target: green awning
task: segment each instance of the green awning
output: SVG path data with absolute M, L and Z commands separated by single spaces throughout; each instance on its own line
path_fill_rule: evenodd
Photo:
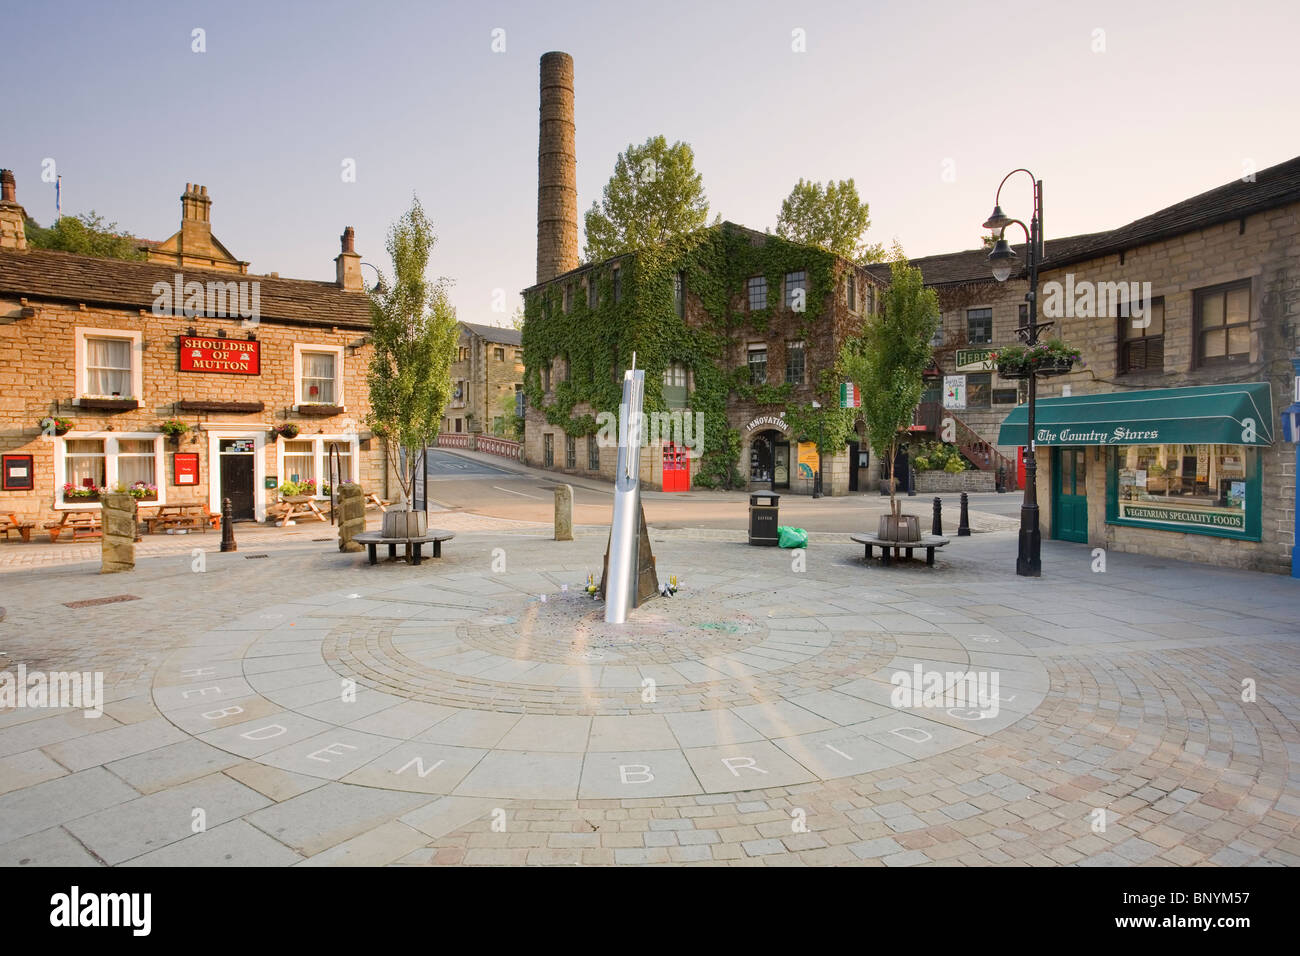
M 1139 390 L 1117 393 L 1100 393 L 1038 400 L 1036 404 L 1035 441 L 1038 445 L 1229 444 L 1267 447 L 1273 443 L 1273 421 L 1271 387 L 1266 383 L 1239 384 Z M 1027 404 L 1015 407 L 1001 425 L 998 444 L 1004 446 L 1026 446 Z

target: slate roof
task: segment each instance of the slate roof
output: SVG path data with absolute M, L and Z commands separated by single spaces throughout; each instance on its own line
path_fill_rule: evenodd
M 471 323 L 463 321 L 459 323 L 474 334 L 492 343 L 517 346 L 522 345 L 522 332 L 512 328 Z
M 368 297 L 364 293 L 346 292 L 332 282 L 278 278 L 190 268 L 179 270 L 173 265 L 82 256 L 58 251 L 30 249 L 22 252 L 7 249 L 0 252 L 0 295 L 49 300 L 131 310 L 152 310 L 155 297 L 153 286 L 160 281 L 172 286 L 179 271 L 186 281 L 215 282 L 258 281 L 260 320 L 369 330 L 371 323 Z

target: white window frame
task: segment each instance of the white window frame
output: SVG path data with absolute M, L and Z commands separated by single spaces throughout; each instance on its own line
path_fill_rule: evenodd
M 314 405 L 327 404 L 339 406 L 346 411 L 346 402 L 343 388 L 344 380 L 344 346 L 322 345 L 307 343 L 295 343 L 293 355 L 294 375 L 294 410 L 297 411 L 301 405 Z M 328 403 L 313 403 L 304 401 L 302 393 L 302 378 L 303 364 L 302 357 L 304 353 L 332 353 L 335 357 L 335 373 L 334 377 L 335 401 Z
M 309 441 L 313 443 L 313 469 L 318 482 L 318 492 L 327 475 L 328 457 L 328 445 L 332 442 L 337 442 L 350 448 L 350 474 L 343 477 L 355 484 L 359 484 L 359 437 L 355 435 L 334 434 L 330 435 L 299 435 L 292 440 L 296 442 Z M 282 485 L 287 477 L 285 473 L 285 438 L 276 437 L 276 454 L 278 482 Z M 314 498 L 322 500 L 329 496 L 318 493 Z
M 256 521 L 264 521 L 266 517 L 265 462 L 266 427 L 256 430 L 243 426 L 203 425 L 208 437 L 208 466 L 209 510 L 218 515 L 222 513 L 221 489 L 220 442 L 226 439 L 252 439 L 254 443 L 254 516 Z
M 112 398 L 112 396 L 91 395 L 85 391 L 86 376 L 88 363 L 87 350 L 87 339 L 92 338 L 107 338 L 127 340 L 131 342 L 131 394 L 120 398 L 143 402 L 143 373 L 142 369 L 143 333 L 139 331 L 84 327 L 76 327 L 74 331 L 75 337 L 75 382 L 74 389 L 75 403 L 79 405 L 82 398 Z
M 105 474 L 105 486 L 111 489 L 118 480 L 118 449 L 120 440 L 150 440 L 154 441 L 155 473 L 153 484 L 157 485 L 157 500 L 140 504 L 147 506 L 166 504 L 166 454 L 163 433 L 155 432 L 70 431 L 64 435 L 54 437 L 53 509 L 57 511 L 78 511 L 99 509 L 102 502 L 64 502 L 61 490 L 66 481 L 67 440 L 101 440 L 104 444 Z

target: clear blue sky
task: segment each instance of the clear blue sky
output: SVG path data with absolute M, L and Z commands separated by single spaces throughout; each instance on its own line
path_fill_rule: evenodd
M 41 160 L 53 157 L 63 178 L 65 214 L 93 209 L 141 237 L 164 239 L 179 227 L 179 195 L 188 180 L 209 186 L 215 234 L 256 272 L 332 280 L 339 233 L 351 223 L 364 258 L 383 263 L 385 229 L 418 192 L 440 235 L 431 272 L 454 279 L 453 300 L 464 320 L 503 324 L 534 277 L 539 55 L 558 48 L 575 56 L 579 214 L 598 196 L 619 150 L 657 133 L 692 144 L 714 213 L 759 229 L 774 225 L 780 202 L 797 179 L 853 178 L 872 209 L 872 241 L 899 239 L 912 257 L 974 247 L 1003 173 L 1025 164 L 1044 180 L 1048 238 L 1112 227 L 1242 175 L 1244 162 L 1262 168 L 1300 154 L 1295 38 L 1300 34 L 1300 5 L 1293 0 L 1232 4 L 1205 2 L 974 3 L 666 0 L 652 3 L 182 2 L 70 3 L 46 0 L 6 5 L 6 89 L 0 164 L 16 171 L 20 202 L 43 224 L 54 216 L 53 187 L 40 182 Z M 1003 197 L 1010 215 L 1028 215 L 1027 179 Z M 192 29 L 205 29 L 207 52 L 191 53 Z M 343 159 L 357 160 L 357 182 L 341 182 Z M 506 53 L 491 52 L 492 29 L 506 30 Z M 794 29 L 806 30 L 806 53 L 791 51 Z M 496 288 L 506 290 L 506 312 L 490 310 Z M 1097 29 L 1104 30 L 1105 52 L 1093 52 Z

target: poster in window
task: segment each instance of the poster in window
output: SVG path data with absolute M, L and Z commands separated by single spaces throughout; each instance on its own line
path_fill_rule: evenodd
M 2 478 L 3 490 L 31 490 L 34 486 L 34 474 L 33 455 L 3 455 L 3 461 Z
M 962 410 L 966 408 L 966 393 L 967 377 L 963 375 L 948 375 L 944 377 L 943 400 L 943 407 L 949 409 Z
M 197 485 L 199 478 L 199 457 L 197 453 L 175 453 L 174 458 L 174 473 L 173 484 L 178 485 Z

